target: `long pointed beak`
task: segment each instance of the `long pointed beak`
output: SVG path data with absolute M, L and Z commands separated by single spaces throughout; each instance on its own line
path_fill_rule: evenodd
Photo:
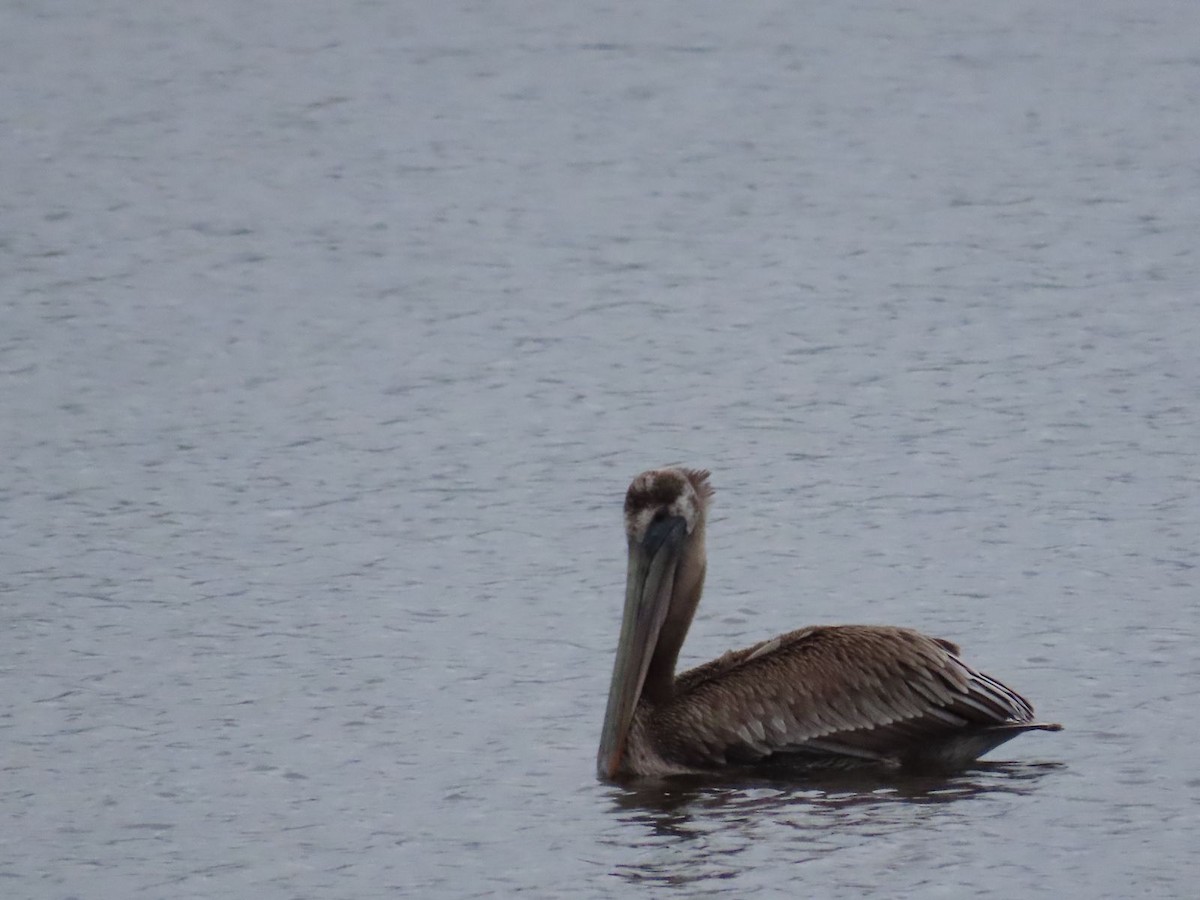
M 677 563 L 686 533 L 686 524 L 682 518 L 671 517 L 652 524 L 641 542 L 630 544 L 623 618 L 597 760 L 598 775 L 604 779 L 614 779 L 620 768 L 634 714 L 671 600 Z

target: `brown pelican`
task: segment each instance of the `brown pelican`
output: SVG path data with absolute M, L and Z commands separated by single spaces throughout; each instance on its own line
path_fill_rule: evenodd
M 1062 729 L 1058 724 L 1034 722 L 1032 706 L 1013 690 L 964 663 L 957 645 L 901 627 L 844 625 L 802 628 L 721 657 L 675 677 L 676 661 L 700 598 L 706 571 L 705 516 L 713 492 L 706 471 L 670 467 L 644 472 L 629 487 L 623 508 L 629 560 L 624 612 L 598 757 L 598 775 L 604 779 L 714 772 L 740 766 L 797 771 L 826 768 L 958 769 L 1024 731 Z

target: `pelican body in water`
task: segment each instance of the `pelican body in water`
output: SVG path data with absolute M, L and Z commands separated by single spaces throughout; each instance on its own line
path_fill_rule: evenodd
M 1032 706 L 1012 689 L 964 663 L 956 644 L 901 627 L 844 625 L 803 628 L 738 651 L 676 676 L 676 661 L 701 595 L 706 570 L 705 517 L 713 493 L 707 471 L 670 467 L 645 472 L 634 479 L 625 497 L 624 516 L 629 555 L 625 606 L 597 762 L 599 777 L 608 780 L 717 772 L 741 767 L 782 771 L 871 768 L 883 770 L 960 768 L 1026 730 L 1060 731 L 1061 725 L 1034 722 Z

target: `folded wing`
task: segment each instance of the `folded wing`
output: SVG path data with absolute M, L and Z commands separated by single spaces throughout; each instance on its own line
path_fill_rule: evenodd
M 805 628 L 727 655 L 678 677 L 673 699 L 657 711 L 654 727 L 656 742 L 666 756 L 683 765 L 705 768 L 780 762 L 810 766 L 899 765 L 916 760 L 967 754 L 971 759 L 1027 728 L 1054 727 L 1035 724 L 1030 703 L 1006 686 L 962 662 L 956 645 L 903 628 L 862 626 Z

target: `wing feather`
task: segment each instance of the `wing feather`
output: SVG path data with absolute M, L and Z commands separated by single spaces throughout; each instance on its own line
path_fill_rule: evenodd
M 724 656 L 678 677 L 674 698 L 656 711 L 654 727 L 658 746 L 677 763 L 701 768 L 739 762 L 757 762 L 793 755 L 813 758 L 897 762 L 915 747 L 976 729 L 1031 722 L 1034 713 L 1027 701 L 995 679 L 974 670 L 960 659 L 957 646 L 907 629 L 869 626 L 833 626 L 801 629 Z

